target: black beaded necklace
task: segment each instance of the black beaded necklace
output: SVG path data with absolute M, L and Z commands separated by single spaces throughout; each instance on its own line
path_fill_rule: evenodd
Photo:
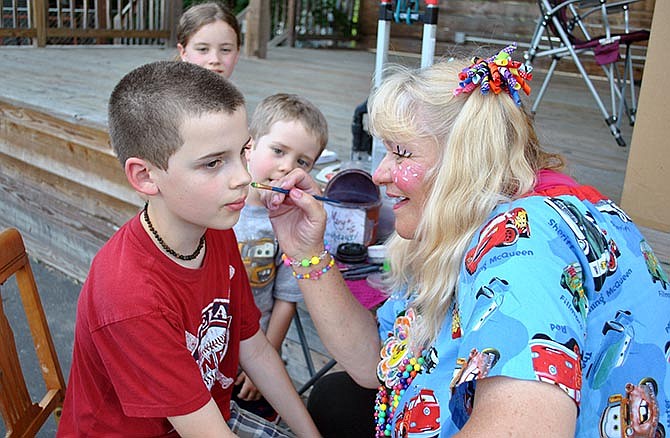
M 162 238 L 155 229 L 149 218 L 148 211 L 148 204 L 145 204 L 143 211 L 143 217 L 146 222 L 149 229 L 157 241 L 166 252 L 171 255 L 181 260 L 187 261 L 195 259 L 200 253 L 205 243 L 205 235 L 203 234 L 201 238 L 197 247 L 193 253 L 189 255 L 183 255 L 178 253 L 171 248 L 166 244 Z

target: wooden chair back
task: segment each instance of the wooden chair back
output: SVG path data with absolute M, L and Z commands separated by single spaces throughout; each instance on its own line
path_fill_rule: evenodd
M 10 277 L 15 276 L 21 299 L 34 344 L 37 357 L 46 388 L 46 393 L 38 403 L 33 401 L 28 390 L 17 351 L 13 330 L 9 323 L 0 298 L 0 409 L 6 428 L 6 437 L 34 437 L 53 411 L 58 422 L 65 392 L 65 383 L 33 274 L 21 235 L 16 229 L 11 228 L 3 231 L 0 235 L 0 289 Z

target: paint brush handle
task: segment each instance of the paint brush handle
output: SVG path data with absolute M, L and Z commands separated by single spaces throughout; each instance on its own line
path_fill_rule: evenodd
M 320 201 L 325 202 L 336 204 L 340 204 L 341 202 L 341 201 L 333 199 L 318 195 L 312 195 L 315 199 Z
M 254 182 L 250 185 L 255 188 L 264 190 L 268 190 L 288 195 L 290 191 L 286 189 L 280 187 L 272 186 Z M 333 199 L 318 195 L 311 195 L 316 199 L 320 201 L 325 202 L 336 204 L 340 204 L 341 201 Z

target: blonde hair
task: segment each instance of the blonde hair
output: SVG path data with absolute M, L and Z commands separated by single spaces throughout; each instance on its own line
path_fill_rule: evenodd
M 315 105 L 305 98 L 296 94 L 278 93 L 263 99 L 256 107 L 250 120 L 249 132 L 254 139 L 258 139 L 269 133 L 273 125 L 280 121 L 298 121 L 304 126 L 305 130 L 314 137 L 319 148 L 317 158 L 321 154 L 327 145 L 328 139 L 328 127 L 326 118 L 323 114 Z
M 457 291 L 459 274 L 467 247 L 476 231 L 486 220 L 497 205 L 522 196 L 533 190 L 537 171 L 544 168 L 560 169 L 564 163 L 560 156 L 542 151 L 529 116 L 506 93 L 482 95 L 477 87 L 471 94 L 452 95 L 458 84 L 458 74 L 470 62 L 459 60 L 438 63 L 426 69 L 412 70 L 402 67 L 393 67 L 379 88 L 372 93 L 368 102 L 370 128 L 373 135 L 391 143 L 429 142 L 439 149 L 439 160 L 427 174 L 424 184 L 430 188 L 414 238 L 407 240 L 394 233 L 387 243 L 391 261 L 391 272 L 387 280 L 391 290 L 405 289 L 416 298 L 413 304 L 420 318 L 415 346 L 423 347 L 433 342 L 447 315 L 449 306 Z

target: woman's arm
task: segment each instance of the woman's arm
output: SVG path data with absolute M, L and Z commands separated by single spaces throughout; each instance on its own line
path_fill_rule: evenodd
M 576 425 L 577 408 L 574 401 L 557 386 L 543 382 L 522 380 L 505 377 L 490 377 L 477 381 L 472 414 L 457 437 L 472 437 L 505 436 L 526 437 L 541 436 L 552 437 L 574 437 Z
M 240 363 L 243 369 L 258 387 L 264 396 L 285 421 L 296 435 L 302 437 L 318 437 L 319 433 L 302 401 L 296 391 L 277 352 L 268 341 L 260 329 L 255 335 L 241 342 L 240 347 Z
M 377 386 L 376 367 L 379 360 L 380 343 L 375 319 L 372 313 L 363 307 L 350 292 L 337 269 L 331 269 L 316 280 L 304 279 L 298 282 L 311 317 L 322 341 L 332 355 L 357 383 L 365 387 L 373 388 Z M 288 196 L 278 193 L 263 193 L 264 199 L 270 211 L 270 217 L 281 248 L 292 258 L 301 259 L 319 255 L 324 249 L 323 241 L 327 216 L 321 203 L 308 194 L 320 194 L 320 189 L 310 176 L 300 169 L 296 169 L 277 182 L 281 187 L 291 190 Z M 317 265 L 309 269 L 317 269 L 323 266 Z M 321 263 L 326 265 L 328 258 Z
M 332 269 L 317 280 L 300 280 L 299 283 L 304 295 L 304 300 L 314 324 L 323 343 L 331 354 L 347 372 L 359 385 L 369 388 L 376 388 L 379 384 L 376 374 L 376 367 L 379 361 L 380 344 L 376 321 L 373 314 L 363 306 L 350 292 L 341 275 L 337 269 Z

